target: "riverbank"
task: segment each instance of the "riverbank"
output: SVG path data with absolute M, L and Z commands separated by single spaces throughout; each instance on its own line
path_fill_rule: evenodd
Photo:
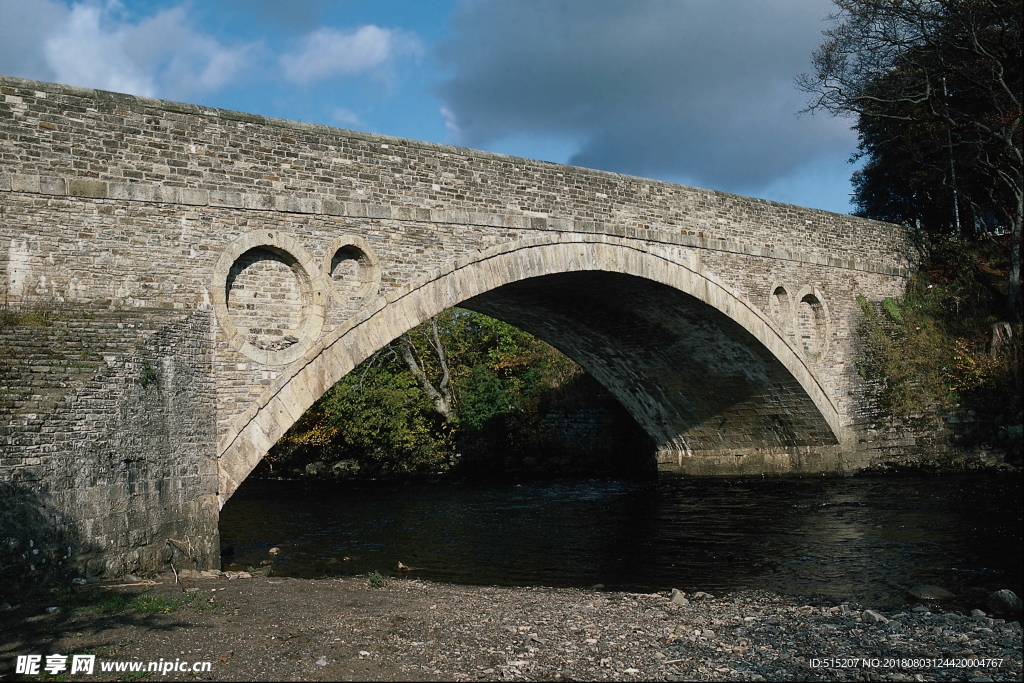
M 910 605 L 898 612 L 871 610 L 871 606 L 792 597 L 761 591 L 744 591 L 718 596 L 692 594 L 677 603 L 668 595 L 573 589 L 482 587 L 385 578 L 386 586 L 372 587 L 366 576 L 329 579 L 188 577 L 161 574 L 153 581 L 111 586 L 93 585 L 29 600 L 0 613 L 0 680 L 17 680 L 14 668 L 17 655 L 49 655 L 94 654 L 97 662 L 94 676 L 70 676 L 71 680 L 138 680 L 140 674 L 99 672 L 103 662 L 211 662 L 210 673 L 151 673 L 148 678 L 174 680 L 819 680 L 1021 680 L 1021 624 L 945 611 L 936 606 Z

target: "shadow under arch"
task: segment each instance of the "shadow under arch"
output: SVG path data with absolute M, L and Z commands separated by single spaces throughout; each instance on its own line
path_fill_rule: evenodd
M 503 319 L 555 345 L 603 383 L 653 438 L 659 451 L 689 456 L 699 452 L 743 454 L 750 451 L 836 445 L 844 441 L 839 411 L 809 366 L 767 316 L 694 263 L 687 253 L 603 235 L 566 234 L 558 238 L 526 241 L 473 253 L 379 298 L 292 364 L 234 423 L 218 444 L 220 481 L 219 494 L 222 506 L 277 440 L 321 396 L 354 367 L 401 334 L 450 307 L 460 306 Z

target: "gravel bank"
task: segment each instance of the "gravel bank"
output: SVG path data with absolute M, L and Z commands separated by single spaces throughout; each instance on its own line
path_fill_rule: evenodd
M 902 612 L 868 613 L 869 606 L 816 602 L 760 591 L 746 591 L 721 596 L 689 595 L 686 604 L 674 603 L 669 595 L 604 592 L 597 590 L 461 586 L 400 579 L 372 589 L 364 577 L 316 580 L 256 577 L 249 579 L 187 579 L 175 586 L 172 577 L 158 577 L 158 585 L 78 590 L 141 592 L 178 602 L 172 612 L 151 614 L 129 611 L 105 613 L 66 607 L 49 614 L 45 609 L 61 603 L 53 596 L 27 601 L 0 615 L 0 678 L 12 679 L 15 655 L 90 652 L 100 661 L 176 659 L 213 662 L 212 674 L 167 674 L 166 680 L 848 680 L 1020 680 L 1023 671 L 1020 623 L 944 611 L 934 606 L 911 606 Z M 101 673 L 81 679 L 103 680 Z

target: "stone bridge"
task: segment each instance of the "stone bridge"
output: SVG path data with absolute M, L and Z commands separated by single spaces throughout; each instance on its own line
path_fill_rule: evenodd
M 0 77 L 0 242 L 5 308 L 49 317 L 49 325 L 4 327 L 1 480 L 14 493 L 47 508 L 74 542 L 56 555 L 92 574 L 154 568 L 178 552 L 203 567 L 217 562 L 217 512 L 265 453 L 318 397 L 366 357 L 411 327 L 455 305 L 498 317 L 546 340 L 573 358 L 614 394 L 655 442 L 658 471 L 685 474 L 847 473 L 875 462 L 889 446 L 872 437 L 870 395 L 855 366 L 859 295 L 874 301 L 901 293 L 912 261 L 908 235 L 898 226 L 708 190 L 459 148 L 99 91 Z

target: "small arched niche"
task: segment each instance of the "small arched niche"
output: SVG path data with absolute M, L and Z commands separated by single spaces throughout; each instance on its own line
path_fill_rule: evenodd
M 791 338 L 793 334 L 793 322 L 794 314 L 792 301 L 789 293 L 784 284 L 776 284 L 772 289 L 769 299 L 769 311 L 772 318 L 777 324 L 782 332 Z
M 354 313 L 360 309 L 365 302 L 373 298 L 377 293 L 380 285 L 381 271 L 376 256 L 366 240 L 357 236 L 344 236 L 336 239 L 328 247 L 324 262 L 324 271 L 331 282 L 333 299 L 345 312 Z
M 820 360 L 828 351 L 830 332 L 829 314 L 822 293 L 816 288 L 805 286 L 798 294 L 798 302 L 796 308 L 795 324 L 798 346 L 808 360 L 814 362 Z
M 283 250 L 264 245 L 250 249 L 239 256 L 230 267 L 225 285 L 225 299 L 230 320 L 244 336 L 245 341 L 258 349 L 278 351 L 298 342 L 298 331 L 304 317 L 310 283 L 293 255 Z

